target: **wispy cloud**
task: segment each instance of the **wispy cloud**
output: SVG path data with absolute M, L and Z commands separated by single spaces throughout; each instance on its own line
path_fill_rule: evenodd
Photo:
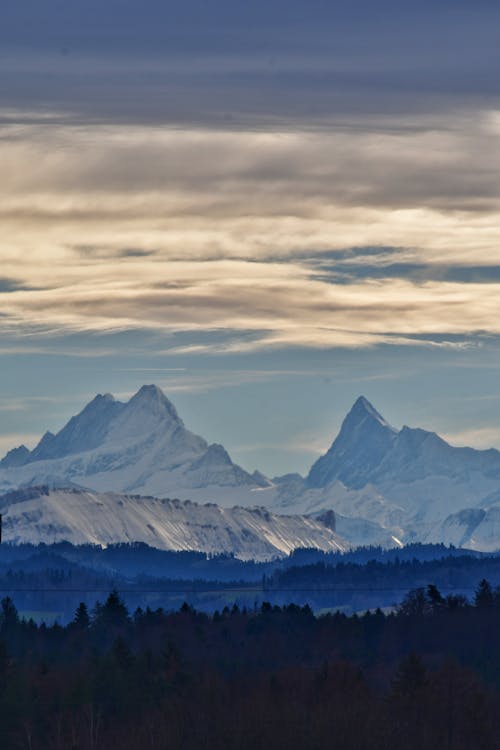
M 360 128 L 239 130 L 123 125 L 5 125 L 0 155 L 5 167 L 0 193 L 2 226 L 0 304 L 0 332 L 117 331 L 146 328 L 170 334 L 183 331 L 198 334 L 187 343 L 163 347 L 172 354 L 249 352 L 282 347 L 372 347 L 379 344 L 464 347 L 467 337 L 499 334 L 500 248 L 499 131 L 493 111 L 483 111 L 473 119 L 465 113 L 450 115 L 440 128 L 374 130 L 360 120 Z M 224 341 L 209 338 L 212 331 L 227 333 Z
M 467 447 L 472 447 L 480 449 L 488 449 L 493 447 L 500 448 L 500 428 L 493 426 L 479 427 L 468 428 L 456 431 L 443 433 L 442 437 L 453 445 Z
M 58 396 L 24 396 L 20 398 L 0 398 L 0 413 L 5 412 L 29 412 L 35 407 L 39 405 L 57 404 L 67 402 L 71 402 L 70 398 Z

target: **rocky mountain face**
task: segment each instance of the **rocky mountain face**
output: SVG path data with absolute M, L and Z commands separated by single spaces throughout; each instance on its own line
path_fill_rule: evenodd
M 405 426 L 400 431 L 391 426 L 364 397 L 360 397 L 346 417 L 339 433 L 328 451 L 315 462 L 305 480 L 284 478 L 278 481 L 279 492 L 274 507 L 301 512 L 316 512 L 328 507 L 349 518 L 363 519 L 371 526 L 350 523 L 338 527 L 351 541 L 360 542 L 376 537 L 375 530 L 389 532 L 397 541 L 443 541 L 476 549 L 500 549 L 500 532 L 497 515 L 500 508 L 500 452 L 492 449 L 483 451 L 452 447 L 435 433 Z
M 353 406 L 343 423 L 339 434 L 326 454 L 320 457 L 312 467 L 307 478 L 307 486 L 311 488 L 322 488 L 336 480 L 340 481 L 347 487 L 358 489 L 366 485 L 372 475 L 376 474 L 384 458 L 391 451 L 399 432 L 389 425 L 364 397 L 360 397 Z
M 398 431 L 387 422 L 364 397 L 360 397 L 344 420 L 339 434 L 326 454 L 312 466 L 306 481 L 308 487 L 324 487 L 334 480 L 338 480 L 351 489 L 360 489 L 368 484 L 381 485 L 392 483 L 408 484 L 432 477 L 445 477 L 457 482 L 467 482 L 472 476 L 480 475 L 490 480 L 500 488 L 500 452 L 493 450 L 480 451 L 469 448 L 456 448 L 448 444 L 435 433 L 405 426 Z
M 79 414 L 73 417 L 56 435 L 47 432 L 31 453 L 23 446 L 10 452 L 0 463 L 0 489 L 6 491 L 20 486 L 46 484 L 61 486 L 80 486 L 94 489 L 144 493 L 165 496 L 180 490 L 208 490 L 212 488 L 257 488 L 262 486 L 262 478 L 255 478 L 236 465 L 222 446 L 208 443 L 202 438 L 187 430 L 172 404 L 157 386 L 143 386 L 127 403 L 118 402 L 109 394 L 96 396 Z
M 158 387 L 151 385 L 142 387 L 126 404 L 108 395 L 99 395 L 55 435 L 47 432 L 32 452 L 23 446 L 10 451 L 0 463 L 0 492 L 37 485 L 82 488 L 96 491 L 171 497 L 200 502 L 213 501 L 222 507 L 263 505 L 277 513 L 304 515 L 320 518 L 327 511 L 335 511 L 338 532 L 352 544 L 398 545 L 407 541 L 443 541 L 476 549 L 500 549 L 500 452 L 492 450 L 481 451 L 451 446 L 433 432 L 407 427 L 396 429 L 363 397 L 359 398 L 345 418 L 338 435 L 327 452 L 314 463 L 306 479 L 295 473 L 269 480 L 258 471 L 250 474 L 234 463 L 223 446 L 209 443 L 186 428 L 174 407 Z

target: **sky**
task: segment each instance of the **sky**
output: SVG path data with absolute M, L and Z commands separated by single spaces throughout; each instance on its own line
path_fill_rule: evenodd
M 235 461 L 271 475 L 306 470 L 332 440 L 354 400 L 363 393 L 397 428 L 405 424 L 435 430 L 455 444 L 500 448 L 500 6 L 492 1 L 290 0 L 183 0 L 3 0 L 0 38 L 0 454 L 24 441 L 31 448 L 46 429 L 56 431 L 99 391 L 126 399 L 144 383 L 157 383 L 174 402 L 188 427 L 211 441 L 223 443 Z

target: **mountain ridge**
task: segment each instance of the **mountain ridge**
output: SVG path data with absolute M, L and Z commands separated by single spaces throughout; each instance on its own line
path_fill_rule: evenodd
M 169 474 L 175 481 L 165 491 L 184 485 L 260 486 L 258 482 L 245 470 L 233 463 L 227 451 L 216 444 L 209 445 L 203 438 L 187 430 L 173 405 L 157 385 L 144 385 L 126 402 L 116 401 L 111 394 L 99 394 L 74 416 L 55 435 L 47 431 L 31 453 L 22 447 L 10 452 L 0 463 L 0 490 L 27 484 L 53 483 L 63 486 L 68 483 L 104 490 L 142 491 L 158 495 Z
M 95 544 L 102 546 L 112 543 L 139 541 L 153 547 L 175 551 L 190 550 L 210 554 L 233 553 L 238 559 L 262 561 L 288 555 L 292 551 L 299 548 L 312 547 L 326 551 L 345 551 L 350 547 L 333 529 L 317 520 L 296 515 L 289 516 L 274 514 L 262 507 L 243 508 L 238 506 L 224 509 L 213 503 L 199 504 L 192 501 L 115 493 L 100 493 L 76 489 L 39 487 L 12 492 L 0 498 L 5 541 L 15 544 L 68 541 L 74 544 Z
M 357 398 L 328 450 L 314 462 L 306 478 L 293 473 L 270 480 L 256 470 L 252 475 L 233 462 L 224 445 L 210 443 L 187 429 L 175 408 L 158 386 L 144 385 L 125 404 L 109 394 L 97 396 L 54 435 L 46 432 L 32 453 L 22 446 L 9 452 L 0 463 L 0 492 L 43 483 L 59 488 L 67 486 L 101 492 L 135 493 L 203 502 L 215 500 L 221 507 L 244 506 L 263 505 L 278 513 L 315 515 L 334 510 L 352 544 L 395 539 L 395 543 L 440 538 L 464 539 L 475 550 L 481 544 L 500 548 L 500 530 L 497 526 L 497 509 L 500 505 L 500 452 L 493 449 L 480 451 L 451 445 L 434 432 L 406 426 L 395 429 L 363 395 Z M 477 519 L 476 527 L 469 519 Z

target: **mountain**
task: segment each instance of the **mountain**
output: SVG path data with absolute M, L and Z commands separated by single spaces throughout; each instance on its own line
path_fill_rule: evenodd
M 387 423 L 366 398 L 360 396 L 343 422 L 338 436 L 326 454 L 318 459 L 312 467 L 307 478 L 307 486 L 313 488 L 324 487 L 335 480 L 340 480 L 345 486 L 355 489 L 363 487 L 378 468 L 381 462 L 393 446 L 398 434 L 397 430 Z
M 47 460 L 60 458 L 99 447 L 103 442 L 109 430 L 110 425 L 113 421 L 122 411 L 125 405 L 116 401 L 111 394 L 102 395 L 98 394 L 77 416 L 72 417 L 64 428 L 56 436 L 47 431 L 37 446 L 27 458 L 25 463 L 30 463 L 41 460 Z
M 0 462 L 0 469 L 5 468 L 11 468 L 24 465 L 29 458 L 30 452 L 26 446 L 22 445 L 18 447 L 11 449 L 6 455 Z
M 325 511 L 334 510 L 340 535 L 353 544 L 399 545 L 409 541 L 446 541 L 480 550 L 500 549 L 498 518 L 500 503 L 500 451 L 453 447 L 435 433 L 418 428 L 392 426 L 363 395 L 358 398 L 344 420 L 331 448 L 312 465 L 307 477 L 291 474 L 269 480 L 257 470 L 252 475 L 234 463 L 223 445 L 211 444 L 187 429 L 173 405 L 157 386 L 145 385 L 127 403 L 116 400 L 109 394 L 97 396 L 56 434 L 46 433 L 32 452 L 23 446 L 9 452 L 0 463 L 0 493 L 36 485 L 155 496 L 161 498 L 175 497 L 198 502 L 215 502 L 222 507 L 262 505 L 277 513 L 322 517 Z
M 399 430 L 390 425 L 365 397 L 359 397 L 345 418 L 338 435 L 327 452 L 314 463 L 305 479 L 296 476 L 275 481 L 279 489 L 273 506 L 290 512 L 317 513 L 329 507 L 351 519 L 362 519 L 373 525 L 364 529 L 349 522 L 340 531 L 353 541 L 376 536 L 378 527 L 380 540 L 389 532 L 398 541 L 445 541 L 473 548 L 490 550 L 500 548 L 500 532 L 497 513 L 500 506 L 500 452 L 492 449 L 483 451 L 451 446 L 434 432 L 406 426 Z M 478 519 L 472 535 L 470 518 Z
M 440 543 L 486 552 L 496 552 L 500 546 L 500 504 L 489 509 L 477 508 L 466 508 L 456 513 L 450 515 L 440 523 L 432 527 L 427 534 L 422 534 L 422 540 L 432 543 L 433 539 L 438 539 Z
M 474 475 L 479 475 L 497 482 L 500 478 L 500 452 L 492 449 L 483 451 L 452 447 L 436 434 L 419 428 L 415 429 L 405 426 L 398 431 L 388 423 L 364 397 L 359 397 L 344 421 L 339 434 L 326 454 L 313 465 L 307 478 L 307 487 L 323 487 L 335 480 L 340 480 L 347 488 L 358 489 L 370 483 L 380 485 L 390 482 L 402 482 L 406 484 L 432 477 L 446 477 L 458 482 L 464 482 Z
M 126 404 L 116 400 L 109 394 L 96 396 L 80 413 L 75 416 L 56 434 L 47 432 L 31 453 L 23 446 L 9 453 L 0 464 L 0 490 L 4 491 L 23 486 L 42 484 L 85 487 L 103 491 L 108 490 L 149 494 L 164 496 L 181 492 L 185 497 L 197 495 L 201 489 L 203 500 L 213 487 L 216 494 L 226 488 L 226 493 L 243 488 L 248 490 L 262 488 L 266 480 L 260 475 L 254 477 L 235 464 L 222 446 L 215 444 L 210 445 L 202 438 L 187 430 L 173 405 L 156 385 L 144 385 Z
M 236 507 L 224 509 L 214 504 L 201 505 L 193 502 L 113 493 L 96 493 L 82 490 L 38 488 L 10 492 L 0 498 L 0 511 L 3 516 L 3 538 L 7 542 L 53 543 L 64 540 L 77 544 L 91 543 L 104 546 L 112 543 L 138 541 L 160 549 L 201 551 L 208 554 L 231 553 L 240 559 L 267 560 L 286 555 L 296 548 L 312 547 L 326 551 L 345 551 L 349 546 L 327 525 L 311 518 L 273 514 L 264 508 L 248 508 Z

